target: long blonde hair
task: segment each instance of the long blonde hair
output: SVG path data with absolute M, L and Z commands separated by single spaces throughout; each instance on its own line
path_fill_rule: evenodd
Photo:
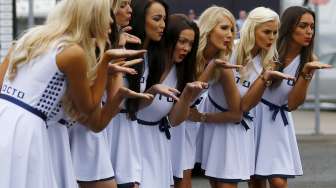
M 204 51 L 207 45 L 210 34 L 216 26 L 220 23 L 223 18 L 224 17 L 228 18 L 234 27 L 234 31 L 233 36 L 235 36 L 235 30 L 236 32 L 235 25 L 235 19 L 231 12 L 225 8 L 216 6 L 212 6 L 207 9 L 203 12 L 199 18 L 198 23 L 199 28 L 200 30 L 200 34 L 199 47 L 197 52 L 196 63 L 197 61 L 196 71 L 196 75 L 198 76 L 203 72 L 207 62 L 206 61 L 204 57 Z M 224 58 L 228 59 L 232 52 L 233 40 L 232 40 L 230 45 L 228 46 L 228 50 L 223 50 L 219 52 L 217 57 L 213 57 L 216 58 Z
M 257 7 L 250 12 L 247 18 L 244 23 L 240 32 L 240 40 L 237 46 L 237 54 L 236 52 L 237 60 L 237 65 L 243 65 L 245 68 L 240 71 L 244 78 L 249 75 L 246 65 L 250 63 L 252 59 L 251 51 L 254 48 L 256 43 L 255 38 L 255 32 L 257 27 L 264 23 L 271 21 L 275 21 L 279 24 L 280 22 L 278 14 L 272 10 L 268 8 L 262 7 Z M 278 37 L 278 33 L 277 33 L 274 41 L 270 49 L 266 51 L 266 50 L 261 49 L 260 56 L 262 65 L 264 69 L 270 69 L 272 61 L 278 58 L 278 55 L 276 47 L 276 41 Z
M 92 84 L 96 76 L 97 59 L 95 53 L 96 45 L 102 51 L 104 51 L 111 20 L 110 13 L 111 6 L 110 4 L 110 0 L 61 0 L 48 16 L 46 24 L 29 29 L 15 44 L 9 60 L 9 71 L 8 73 L 9 79 L 14 79 L 19 67 L 30 62 L 33 59 L 49 51 L 53 47 L 61 45 L 64 47 L 75 44 L 79 45 L 84 49 L 86 56 L 86 61 L 88 69 L 87 76 L 91 83 Z M 70 102 L 69 97 L 65 96 L 65 105 L 69 110 L 73 106 Z
M 130 0 L 110 0 L 113 1 L 112 8 L 114 14 L 116 14 L 118 10 L 121 6 L 123 2 L 128 1 L 132 1 Z

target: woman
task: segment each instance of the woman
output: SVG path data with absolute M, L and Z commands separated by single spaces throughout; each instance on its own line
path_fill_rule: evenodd
M 311 10 L 301 7 L 291 7 L 286 9 L 281 18 L 281 25 L 277 45 L 279 53 L 279 63 L 277 67 L 280 71 L 295 78 L 295 80 L 282 81 L 274 80 L 274 83 L 266 89 L 262 96 L 261 104 L 257 105 L 256 110 L 256 149 L 255 180 L 251 182 L 252 187 L 266 187 L 265 180 L 268 179 L 271 187 L 278 188 L 288 187 L 287 183 L 287 179 L 302 175 L 303 173 L 294 128 L 293 120 L 290 111 L 294 110 L 303 103 L 306 95 L 309 84 L 315 69 L 326 68 L 330 68 L 330 65 L 319 63 L 313 53 L 313 45 L 315 26 L 315 15 Z
M 1 112 L 0 117 L 3 130 L 1 140 L 4 145 L 0 151 L 1 156 L 0 187 L 59 187 L 56 183 L 51 161 L 46 122 L 52 121 L 57 118 L 60 110 L 58 105 L 64 95 L 70 102 L 63 104 L 69 109 L 73 109 L 73 113 L 87 115 L 85 125 L 93 130 L 98 130 L 102 126 L 112 117 L 103 113 L 113 107 L 112 101 L 108 101 L 104 108 L 99 107 L 107 77 L 107 73 L 110 61 L 117 58 L 141 55 L 143 51 L 110 50 L 103 53 L 97 65 L 94 50 L 97 44 L 102 52 L 106 42 L 110 21 L 109 10 L 110 4 L 108 0 L 98 1 L 92 1 L 64 0 L 58 4 L 50 15 L 46 24 L 31 29 L 16 42 L 0 67 L 1 105 Z M 94 18 L 88 16 L 86 12 L 96 12 Z M 93 35 L 96 41 L 91 40 Z

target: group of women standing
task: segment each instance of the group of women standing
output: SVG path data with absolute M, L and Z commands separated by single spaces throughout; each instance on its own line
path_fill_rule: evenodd
M 0 187 L 9 188 L 72 188 L 78 186 L 82 188 L 168 188 L 172 186 L 179 188 L 191 188 L 191 171 L 197 161 L 201 164 L 212 188 L 226 188 L 237 187 L 239 182 L 247 182 L 251 188 L 266 187 L 266 179 L 273 188 L 287 187 L 287 179 L 303 175 L 291 112 L 304 102 L 308 87 L 315 70 L 332 67 L 318 62 L 313 52 L 315 17 L 313 12 L 303 7 L 289 7 L 280 18 L 277 13 L 266 7 L 257 7 L 250 12 L 240 32 L 240 39 L 235 41 L 236 26 L 234 17 L 230 11 L 222 7 L 213 6 L 205 10 L 200 17 L 197 24 L 182 14 L 169 14 L 168 5 L 162 0 L 61 0 L 49 15 L 45 24 L 29 29 L 13 45 L 4 61 L 0 66 L 0 128 Z

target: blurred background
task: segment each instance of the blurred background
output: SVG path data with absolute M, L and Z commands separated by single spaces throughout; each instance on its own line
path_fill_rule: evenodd
M 336 188 L 336 68 L 329 70 L 320 70 L 312 81 L 307 98 L 306 103 L 298 110 L 293 113 L 299 142 L 299 146 L 304 164 L 304 169 L 305 175 L 294 180 L 290 181 L 290 187 Z M 249 11 L 258 6 L 263 6 L 271 8 L 281 15 L 282 11 L 288 7 L 294 5 L 305 6 L 315 11 L 317 15 L 317 34 L 315 40 L 316 47 L 315 52 L 322 62 L 336 66 L 336 0 L 229 0 L 167 0 L 171 13 L 183 13 L 196 21 L 203 10 L 212 5 L 222 6 L 228 9 L 234 14 L 237 19 L 237 26 L 239 29 Z M 43 23 L 48 13 L 56 4 L 58 0 L 0 0 L 0 56 L 1 62 L 11 44 L 12 40 L 18 37 L 28 28 Z M 194 178 L 194 187 L 209 187 L 208 182 L 201 177 Z

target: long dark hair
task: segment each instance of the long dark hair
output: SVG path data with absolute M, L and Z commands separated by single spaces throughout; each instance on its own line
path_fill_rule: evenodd
M 166 26 L 164 30 L 164 33 L 160 41 L 156 42 L 151 40 L 147 48 L 147 52 L 148 64 L 149 72 L 146 84 L 146 89 L 159 82 L 162 75 L 164 71 L 165 65 L 167 61 L 164 51 L 164 36 L 165 38 L 168 23 L 168 19 L 166 17 L 165 24 Z M 143 43 L 146 37 L 145 28 L 145 20 L 148 10 L 153 3 L 160 3 L 165 9 L 166 16 L 170 15 L 169 14 L 169 10 L 167 5 L 164 0 L 137 0 L 132 2 L 131 6 L 133 11 L 130 23 L 132 29 L 130 33 L 140 38 Z M 138 71 L 138 75 L 126 75 L 127 80 L 129 84 L 129 88 L 135 91 L 140 92 L 140 81 L 142 76 L 143 70 L 143 64 L 139 64 L 133 67 Z M 135 114 L 139 107 L 139 99 L 126 99 L 126 108 L 128 112 L 131 119 L 134 120 L 135 118 Z M 134 49 L 139 49 L 143 48 L 143 44 L 127 44 L 125 48 Z
M 298 6 L 292 6 L 294 7 L 290 7 L 285 10 L 281 17 L 281 24 L 279 32 L 279 37 L 277 42 L 277 46 L 279 54 L 279 70 L 283 72 L 285 59 L 288 52 L 289 46 L 293 39 L 292 40 L 292 35 L 295 29 L 300 21 L 301 17 L 306 13 L 308 13 L 312 15 L 314 19 L 314 23 L 315 21 L 315 13 L 312 11 L 306 8 Z M 302 47 L 300 54 L 300 64 L 298 69 L 296 73 L 296 77 L 298 77 L 300 72 L 301 72 L 305 64 L 313 60 L 313 55 L 314 41 L 313 39 L 307 47 Z M 313 38 L 314 39 L 315 35 L 315 31 L 313 34 Z M 314 32 L 315 30 L 315 24 L 314 26 Z
M 167 52 L 168 57 L 167 58 L 169 63 L 173 62 L 173 54 L 181 32 L 186 29 L 190 29 L 194 31 L 195 35 L 194 42 L 192 46 L 191 50 L 187 55 L 182 62 L 176 64 L 177 74 L 177 89 L 182 92 L 184 87 L 185 87 L 186 83 L 194 81 L 196 78 L 196 57 L 199 41 L 199 29 L 197 25 L 186 16 L 182 14 L 174 14 L 169 17 L 169 24 L 167 28 L 167 33 L 165 43 L 165 48 Z

